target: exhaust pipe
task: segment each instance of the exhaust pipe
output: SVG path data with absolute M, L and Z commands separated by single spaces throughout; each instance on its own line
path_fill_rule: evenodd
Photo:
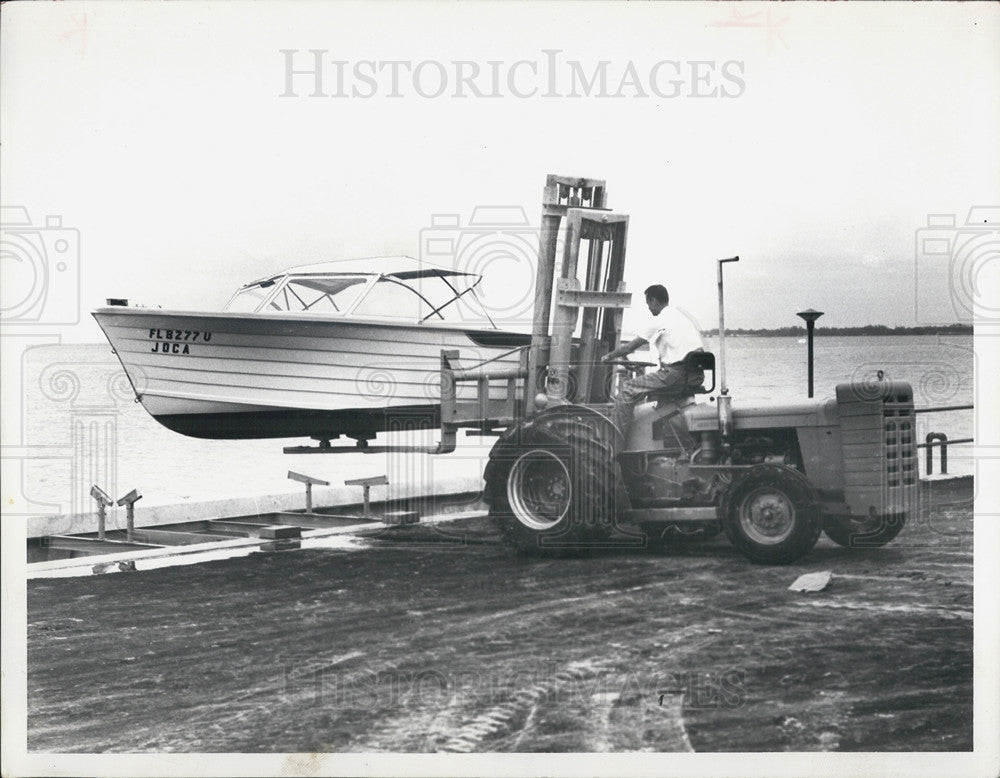
M 725 362 L 725 331 L 723 277 L 723 267 L 724 263 L 739 261 L 739 255 L 735 257 L 717 260 L 717 271 L 719 319 L 719 378 L 720 394 L 717 400 L 719 430 L 723 441 L 723 446 L 727 445 L 732 433 L 731 399 L 726 381 Z

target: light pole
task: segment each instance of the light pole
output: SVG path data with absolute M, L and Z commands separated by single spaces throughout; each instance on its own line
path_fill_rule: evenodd
M 813 341 L 815 321 L 824 314 L 822 311 L 818 311 L 810 308 L 796 314 L 804 320 L 805 320 L 807 329 L 808 369 L 808 397 L 813 398 Z

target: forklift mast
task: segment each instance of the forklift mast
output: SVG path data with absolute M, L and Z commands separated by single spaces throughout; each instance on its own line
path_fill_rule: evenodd
M 537 268 L 532 337 L 528 358 L 524 403 L 525 415 L 530 417 L 539 407 L 539 394 L 545 393 L 544 405 L 564 403 L 571 400 L 579 404 L 607 403 L 607 388 L 612 368 L 598 362 L 601 355 L 617 347 L 620 341 L 622 309 L 631 303 L 623 282 L 628 216 L 610 212 L 606 207 L 606 181 L 548 175 L 545 186 Z M 565 228 L 562 261 L 557 268 L 558 238 L 561 226 Z M 579 324 L 579 337 L 573 339 Z
M 441 441 L 428 453 L 443 454 L 455 450 L 457 429 L 466 428 L 466 435 L 498 435 L 546 407 L 563 404 L 606 404 L 614 367 L 600 363 L 600 357 L 620 344 L 622 310 L 631 303 L 623 282 L 628 216 L 607 210 L 605 181 L 549 175 L 545 186 L 530 347 L 523 350 L 518 368 L 501 368 L 486 362 L 467 367 L 456 350 L 441 351 Z M 460 385 L 476 384 L 473 396 L 459 394 Z M 562 261 L 557 265 L 560 231 L 564 232 Z

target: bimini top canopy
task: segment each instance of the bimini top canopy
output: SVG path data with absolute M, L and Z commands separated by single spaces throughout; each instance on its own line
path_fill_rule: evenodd
M 403 279 L 424 276 L 453 276 L 474 275 L 442 266 L 409 256 L 393 256 L 335 260 L 298 266 L 293 267 L 257 280 L 245 286 L 245 288 L 268 281 L 275 282 L 288 275 L 305 276 L 325 276 L 349 274 L 370 275 L 385 275 Z
M 480 275 L 452 269 L 407 256 L 338 260 L 294 267 L 243 286 L 227 304 L 226 311 L 277 314 L 309 313 L 367 319 L 391 319 L 411 324 L 436 323 L 452 323 L 464 326 L 496 327 L 476 295 L 475 288 L 482 280 Z

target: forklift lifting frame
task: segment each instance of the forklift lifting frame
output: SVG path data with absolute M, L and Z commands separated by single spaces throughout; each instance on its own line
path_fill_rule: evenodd
M 545 186 L 536 278 L 532 339 L 518 369 L 492 372 L 458 367 L 458 352 L 442 352 L 441 403 L 442 454 L 454 450 L 456 430 L 461 427 L 471 427 L 467 434 L 496 435 L 542 407 L 567 403 L 571 394 L 577 403 L 608 401 L 600 395 L 611 368 L 600 363 L 598 349 L 608 352 L 619 346 L 622 311 L 632 300 L 623 283 L 628 216 L 607 210 L 605 181 L 549 175 Z M 476 383 L 476 399 L 458 402 L 456 388 L 459 383 Z M 508 382 L 504 400 L 490 400 L 490 383 L 494 379 Z M 556 276 L 558 235 L 565 219 L 565 239 L 561 266 Z M 583 283 L 579 279 L 581 243 L 588 241 Z M 578 353 L 574 354 L 574 334 L 579 323 Z M 517 380 L 523 380 L 522 401 L 518 401 Z

